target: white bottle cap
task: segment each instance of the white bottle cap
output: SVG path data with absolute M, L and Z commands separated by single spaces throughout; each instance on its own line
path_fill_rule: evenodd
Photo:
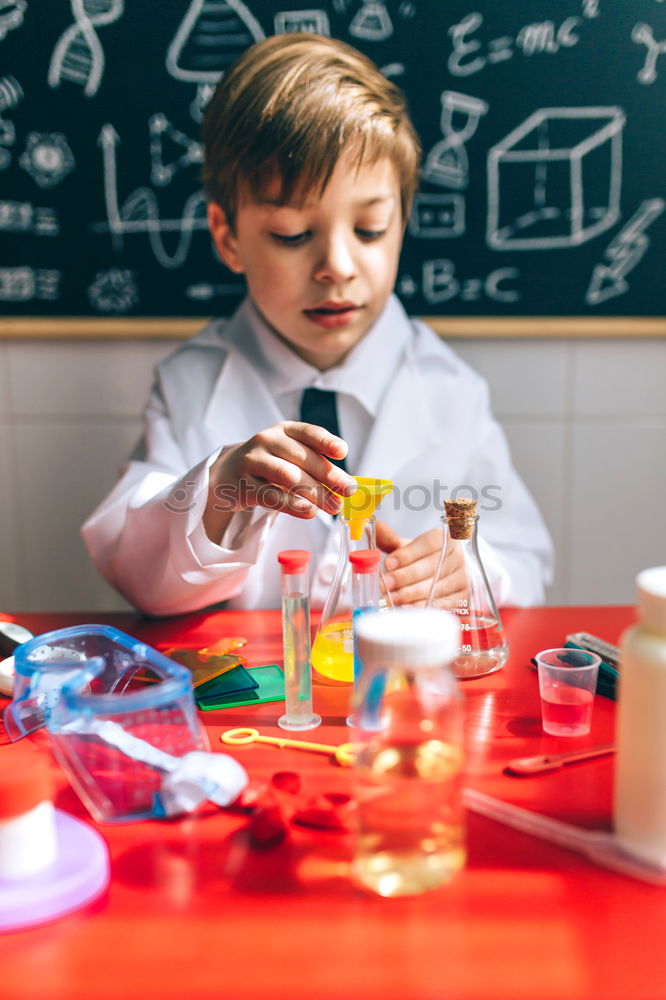
M 637 591 L 637 609 L 640 619 L 648 626 L 658 631 L 666 631 L 666 565 L 647 569 L 639 573 L 636 579 Z
M 365 612 L 355 620 L 354 627 L 361 659 L 377 658 L 386 664 L 405 663 L 411 666 L 436 666 L 449 663 L 458 655 L 460 640 L 460 627 L 457 619 L 448 612 L 432 608 L 398 608 L 389 611 Z

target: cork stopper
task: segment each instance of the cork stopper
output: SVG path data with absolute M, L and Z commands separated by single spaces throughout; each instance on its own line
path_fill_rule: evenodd
M 450 533 L 451 539 L 469 539 L 472 535 L 475 522 L 477 503 L 475 499 L 462 497 L 443 501 Z

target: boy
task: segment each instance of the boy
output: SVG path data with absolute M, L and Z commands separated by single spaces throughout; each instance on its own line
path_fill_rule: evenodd
M 208 107 L 204 127 L 204 184 L 209 198 L 208 221 L 215 247 L 227 267 L 246 278 L 249 295 L 226 326 L 216 320 L 161 364 L 146 412 L 146 432 L 118 485 L 82 528 L 89 551 L 103 575 L 140 609 L 156 615 L 182 613 L 225 600 L 234 607 L 279 607 L 278 551 L 295 547 L 312 551 L 312 605 L 323 603 L 336 560 L 339 500 L 330 491 L 349 496 L 355 483 L 339 464 L 346 458 L 349 472 L 394 480 L 397 490 L 384 500 L 376 533 L 395 604 L 424 603 L 441 548 L 441 498 L 458 485 L 494 497 L 493 510 L 481 519 L 483 557 L 498 603 L 539 603 L 549 571 L 550 543 L 538 511 L 512 467 L 503 434 L 489 413 L 487 387 L 427 326 L 409 321 L 393 293 L 402 238 L 418 176 L 419 145 L 400 93 L 368 59 L 339 41 L 312 35 L 286 34 L 267 39 L 248 50 L 222 81 Z M 304 408 L 314 389 L 336 393 L 341 433 L 308 419 Z M 461 569 L 451 558 L 450 594 L 462 587 Z

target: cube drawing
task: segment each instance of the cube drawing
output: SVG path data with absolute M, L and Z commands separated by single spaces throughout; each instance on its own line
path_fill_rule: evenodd
M 487 166 L 488 190 L 487 242 L 494 250 L 545 249 L 580 245 L 613 225 L 619 217 L 622 174 L 622 136 L 625 120 L 624 111 L 618 107 L 540 108 L 488 151 Z

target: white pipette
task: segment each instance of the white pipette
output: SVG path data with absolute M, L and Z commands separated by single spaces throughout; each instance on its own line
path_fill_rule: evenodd
M 533 835 L 584 855 L 597 864 L 654 885 L 666 886 L 666 868 L 660 868 L 630 854 L 620 847 L 611 832 L 585 829 L 526 810 L 473 789 L 466 788 L 463 792 L 463 801 L 468 809 L 518 830 Z

